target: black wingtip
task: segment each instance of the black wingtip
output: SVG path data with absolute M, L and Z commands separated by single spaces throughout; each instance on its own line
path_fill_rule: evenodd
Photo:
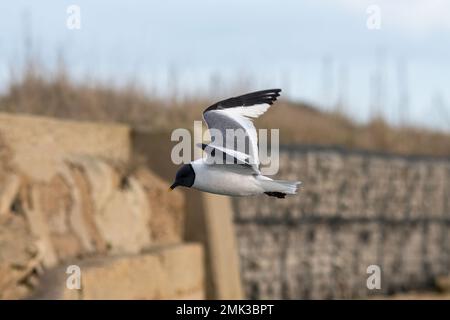
M 204 112 L 217 109 L 223 109 L 236 107 L 241 106 L 250 106 L 260 104 L 267 104 L 272 105 L 277 99 L 280 95 L 282 89 L 276 88 L 278 89 L 269 89 L 265 90 L 257 91 L 234 97 L 218 102 L 211 106 L 207 108 Z

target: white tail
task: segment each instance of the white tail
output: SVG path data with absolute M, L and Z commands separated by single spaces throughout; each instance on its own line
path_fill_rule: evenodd
M 298 190 L 298 186 L 302 183 L 299 181 L 295 181 L 277 180 L 273 180 L 269 178 L 264 176 L 260 176 L 259 179 L 262 186 L 266 192 L 278 192 L 288 194 L 296 194 Z

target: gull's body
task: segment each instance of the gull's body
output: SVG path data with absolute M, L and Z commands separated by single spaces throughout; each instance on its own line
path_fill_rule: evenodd
M 217 194 L 236 196 L 246 196 L 264 193 L 264 190 L 259 183 L 258 179 L 258 175 L 249 174 L 248 170 L 233 164 L 227 165 L 210 165 L 202 158 L 192 161 L 191 164 L 195 173 L 195 180 L 192 187 L 199 190 Z
M 207 108 L 203 113 L 203 117 L 210 130 L 220 133 L 223 138 L 227 136 L 227 130 L 242 131 L 245 135 L 245 149 L 248 153 L 238 150 L 237 143 L 233 140 L 231 144 L 214 141 L 209 144 L 200 145 L 208 154 L 207 158 L 201 158 L 183 166 L 178 170 L 175 181 L 171 187 L 182 186 L 191 187 L 203 191 L 218 194 L 234 196 L 245 196 L 265 194 L 279 198 L 283 198 L 288 194 L 295 194 L 300 183 L 280 180 L 273 180 L 261 174 L 259 167 L 258 144 L 256 131 L 251 118 L 256 118 L 266 112 L 279 95 L 280 88 L 255 92 L 221 101 Z M 216 155 L 221 159 L 227 157 L 233 161 L 223 163 L 212 161 Z

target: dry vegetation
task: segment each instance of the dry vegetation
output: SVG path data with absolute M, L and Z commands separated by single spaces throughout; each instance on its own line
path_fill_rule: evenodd
M 309 144 L 336 145 L 351 148 L 400 154 L 428 155 L 450 157 L 450 135 L 421 128 L 405 127 L 400 128 L 391 126 L 382 119 L 377 118 L 364 125 L 357 124 L 341 114 L 320 112 L 305 105 L 287 103 L 278 108 L 273 108 L 268 116 L 263 117 L 260 121 L 260 126 L 279 128 L 282 142 Z
M 64 118 L 95 121 L 113 121 L 127 123 L 135 127 L 150 129 L 156 131 L 167 131 L 177 127 L 193 128 L 192 120 L 201 120 L 201 111 L 214 101 L 206 98 L 190 99 L 177 102 L 150 96 L 137 86 L 132 85 L 116 88 L 89 81 L 75 84 L 63 69 L 50 76 L 38 68 L 29 67 L 25 73 L 16 80 L 11 82 L 9 88 L 0 98 L 0 111 L 36 114 Z M 281 100 L 271 111 L 257 121 L 257 126 L 267 128 L 280 128 L 281 143 L 337 145 L 345 147 L 396 153 L 441 156 L 450 156 L 450 135 L 425 129 L 404 127 L 398 128 L 390 126 L 382 119 L 375 119 L 364 125 L 358 124 L 340 114 L 321 112 L 309 105 Z

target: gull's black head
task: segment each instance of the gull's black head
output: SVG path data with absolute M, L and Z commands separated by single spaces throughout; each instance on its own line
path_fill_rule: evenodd
M 194 183 L 195 177 L 195 173 L 193 169 L 191 164 L 185 164 L 177 171 L 175 181 L 171 186 L 170 188 L 172 191 L 175 187 L 180 186 L 191 187 Z

